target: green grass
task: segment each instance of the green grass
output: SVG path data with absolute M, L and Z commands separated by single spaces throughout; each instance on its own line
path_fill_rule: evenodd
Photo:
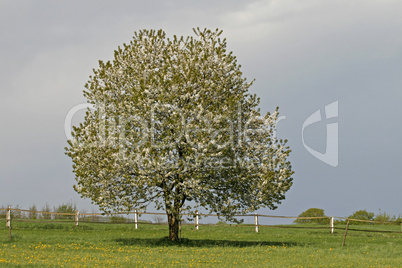
M 167 234 L 167 226 L 159 225 L 139 225 L 139 229 L 135 230 L 133 224 L 81 224 L 77 228 L 71 223 L 31 223 L 13 222 L 12 241 L 8 241 L 8 230 L 0 221 L 0 267 L 196 267 L 400 267 L 402 263 L 402 233 L 373 233 L 350 231 L 346 239 L 346 246 L 342 247 L 344 230 L 336 230 L 332 236 L 327 229 L 288 229 L 260 227 L 260 233 L 255 233 L 253 226 L 242 227 L 238 226 L 201 226 L 197 232 L 193 226 L 183 226 L 181 243 L 171 243 L 165 238 Z M 350 226 L 350 228 L 364 228 L 372 230 L 387 230 L 402 231 L 400 226 L 379 226 Z

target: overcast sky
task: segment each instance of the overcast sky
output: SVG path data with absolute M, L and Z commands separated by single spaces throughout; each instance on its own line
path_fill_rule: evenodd
M 325 1 L 321 0 L 239 1 L 13 1 L 0 0 L 0 204 L 27 208 L 35 203 L 39 209 L 47 203 L 52 207 L 68 201 L 75 202 L 79 208 L 92 209 L 89 201 L 81 199 L 73 190 L 74 178 L 71 159 L 64 155 L 64 147 L 67 146 L 64 126 L 65 118 L 70 109 L 86 101 L 82 94 L 85 84 L 99 60 L 110 60 L 118 46 L 130 41 L 134 32 L 143 29 L 164 29 L 168 36 L 193 34 L 192 27 L 222 29 L 230 50 L 237 56 L 245 76 L 250 80 L 256 79 L 251 91 L 261 98 L 260 108 L 263 112 L 272 111 L 279 105 L 281 115 L 287 117 L 278 123 L 278 137 L 287 138 L 292 151 L 291 160 L 295 173 L 294 184 L 277 210 L 261 209 L 259 213 L 294 216 L 311 207 L 323 208 L 327 215 L 347 216 L 360 209 L 378 213 L 379 209 L 395 215 L 402 213 L 402 147 L 401 143 L 402 131 L 402 0 L 351 0 Z M 317 111 L 321 111 L 321 120 L 314 123 L 308 118 Z M 324 111 L 327 104 L 332 112 L 332 118 Z

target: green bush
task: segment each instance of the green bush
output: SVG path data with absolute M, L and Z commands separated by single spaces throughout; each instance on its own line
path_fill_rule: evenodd
M 365 220 L 370 221 L 374 219 L 374 213 L 370 212 L 368 212 L 365 210 L 360 210 L 356 211 L 351 215 L 347 218 L 352 219 Z M 352 221 L 351 220 L 349 224 L 360 225 L 369 224 L 368 222 Z
M 122 216 L 119 216 L 115 215 L 110 217 L 110 221 L 113 223 L 125 223 L 129 220 L 128 219 Z
M 75 214 L 77 209 L 75 203 L 74 205 L 71 201 L 70 203 L 67 203 L 59 205 L 58 207 L 54 209 L 54 212 L 59 213 L 66 213 Z M 57 219 L 69 219 L 73 220 L 75 217 L 75 215 L 58 215 L 56 214 L 54 218 Z
M 52 218 L 52 214 L 46 213 L 47 212 L 51 212 L 51 210 L 48 204 L 46 202 L 46 204 L 41 210 L 42 212 L 46 212 L 45 213 L 41 213 L 40 218 L 43 219 L 50 220 Z
M 37 219 L 38 217 L 38 213 L 34 211 L 37 211 L 37 209 L 34 203 L 29 209 L 31 211 L 27 213 L 29 214 L 27 215 L 28 219 Z
M 387 222 L 395 221 L 395 222 L 397 221 L 396 217 L 389 214 L 385 212 L 381 213 L 381 210 L 379 210 L 379 214 L 376 215 L 374 219 L 374 221 Z M 380 224 L 382 223 L 378 223 L 376 224 Z
M 326 217 L 326 216 L 323 209 L 315 208 L 311 208 L 301 213 L 298 217 Z M 293 222 L 296 223 L 310 223 L 325 224 L 329 224 L 329 218 L 324 218 L 320 219 L 297 219 Z
M 220 219 L 216 224 L 217 225 L 226 225 L 227 224 L 225 220 Z

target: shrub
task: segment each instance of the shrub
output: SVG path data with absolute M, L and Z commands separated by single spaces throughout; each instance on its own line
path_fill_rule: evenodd
M 351 215 L 347 218 L 351 219 L 366 220 L 370 221 L 374 219 L 374 213 L 370 212 L 368 212 L 365 210 L 360 210 L 356 211 Z M 369 224 L 368 222 L 350 221 L 350 224 L 358 225 Z
M 18 210 L 13 210 L 12 208 L 11 213 L 11 218 L 14 219 L 23 219 L 24 217 L 24 213 Z M 15 209 L 20 209 L 19 205 L 14 206 L 16 207 L 11 207 Z
M 71 201 L 70 203 L 67 203 L 59 205 L 58 207 L 54 209 L 55 212 L 60 213 L 66 213 L 75 214 L 77 209 L 75 203 L 74 205 Z M 73 219 L 76 217 L 73 215 L 57 215 L 56 213 L 55 218 L 56 219 Z
M 43 219 L 45 219 L 50 220 L 52 217 L 52 215 L 48 213 L 46 213 L 47 212 L 51 212 L 51 210 L 48 204 L 46 202 L 46 205 L 40 210 L 43 212 L 45 212 L 45 213 L 41 213 L 41 214 L 40 218 Z
M 29 207 L 30 212 L 28 212 L 28 216 L 26 216 L 30 219 L 37 219 L 38 217 L 37 209 L 34 203 L 30 208 Z
M 115 215 L 110 217 L 110 221 L 113 223 L 125 223 L 129 220 L 123 216 L 117 216 Z
M 153 217 L 153 222 L 155 222 L 157 224 L 161 224 L 166 223 L 166 221 L 164 217 L 160 216 L 157 216 L 157 215 Z
M 379 214 L 376 215 L 374 219 L 374 221 L 387 222 L 393 221 L 397 221 L 396 217 L 386 213 L 386 212 L 381 213 L 381 210 L 379 210 Z M 380 224 L 382 223 L 378 223 L 376 224 Z
M 216 224 L 217 225 L 225 225 L 228 223 L 224 220 L 220 219 Z
M 326 216 L 323 209 L 315 208 L 311 208 L 301 213 L 298 217 L 326 217 Z M 329 218 L 323 218 L 319 219 L 297 219 L 293 222 L 296 223 L 310 223 L 325 224 L 329 224 Z

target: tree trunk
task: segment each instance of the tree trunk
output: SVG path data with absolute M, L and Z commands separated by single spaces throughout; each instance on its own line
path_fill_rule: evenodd
M 179 224 L 180 218 L 179 220 L 179 215 L 174 213 L 167 213 L 168 219 L 169 231 L 169 235 L 168 239 L 171 241 L 179 241 Z
M 177 187 L 169 189 L 166 185 L 162 185 L 162 189 L 164 190 L 164 195 L 166 211 L 168 217 L 169 233 L 168 239 L 171 241 L 179 241 L 179 237 L 180 219 L 181 221 L 180 212 L 183 206 L 186 198 L 182 191 L 181 187 Z M 169 198 L 173 197 L 172 200 Z M 172 190 L 174 192 L 172 195 Z

